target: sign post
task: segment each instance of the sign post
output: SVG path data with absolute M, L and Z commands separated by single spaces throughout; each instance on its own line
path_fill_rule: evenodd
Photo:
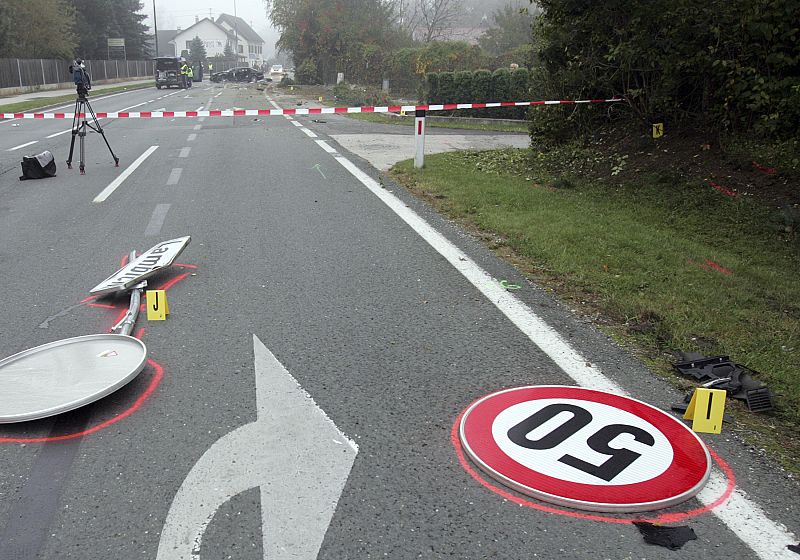
M 425 130 L 425 124 L 426 110 L 416 110 L 415 125 L 415 152 L 414 167 L 420 169 L 424 167 L 424 152 Z
M 635 512 L 657 510 L 678 504 L 696 495 L 705 485 L 710 474 L 711 462 L 708 450 L 698 436 L 676 418 L 646 403 L 620 395 L 578 387 L 556 386 L 530 386 L 505 390 L 483 397 L 467 409 L 461 418 L 460 437 L 465 452 L 480 469 L 506 486 L 543 501 L 584 510 L 602 512 Z

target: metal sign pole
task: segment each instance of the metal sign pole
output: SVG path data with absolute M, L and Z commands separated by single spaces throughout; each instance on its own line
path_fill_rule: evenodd
M 426 110 L 416 110 L 415 125 L 415 152 L 414 167 L 420 169 L 424 167 L 424 153 L 425 131 L 425 122 Z

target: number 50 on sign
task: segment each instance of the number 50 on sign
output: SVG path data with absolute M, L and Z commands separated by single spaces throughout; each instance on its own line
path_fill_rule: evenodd
M 677 419 L 643 402 L 618 395 L 575 387 L 551 386 L 534 386 L 506 390 L 483 397 L 464 412 L 460 427 L 461 442 L 467 455 L 488 475 L 516 490 L 542 500 L 566 506 L 593 511 L 626 512 L 653 510 L 678 504 L 696 494 L 706 483 L 710 470 L 710 457 L 702 441 Z

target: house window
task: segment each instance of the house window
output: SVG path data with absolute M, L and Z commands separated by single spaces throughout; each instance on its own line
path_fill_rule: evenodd
M 186 50 L 190 50 L 191 41 L 186 41 Z
M 244 50 L 243 52 L 243 45 L 238 45 L 238 53 L 243 54 Z

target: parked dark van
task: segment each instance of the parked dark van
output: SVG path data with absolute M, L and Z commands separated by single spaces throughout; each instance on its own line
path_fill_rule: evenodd
M 160 57 L 155 59 L 155 80 L 157 89 L 164 87 L 168 88 L 172 86 L 179 87 L 185 87 L 180 72 L 181 64 L 180 57 Z

